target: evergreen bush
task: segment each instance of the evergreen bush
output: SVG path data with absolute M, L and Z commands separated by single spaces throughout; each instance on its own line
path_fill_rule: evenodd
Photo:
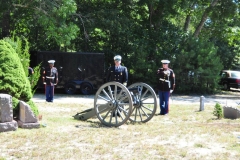
M 32 75 L 28 77 L 28 79 L 31 85 L 32 94 L 34 94 L 37 88 L 38 87 L 36 87 L 39 80 L 39 78 L 41 75 L 41 70 L 40 66 L 41 68 L 41 63 L 39 64 L 33 68 L 34 72 L 34 74 L 32 74 Z
M 26 75 L 25 69 L 22 64 L 19 56 L 16 51 L 17 45 L 16 46 L 12 45 L 15 43 L 8 43 L 9 39 L 4 39 L 6 40 L 0 40 L 0 91 L 1 93 L 5 93 L 11 95 L 13 98 L 13 105 L 14 113 L 17 114 L 19 100 L 25 101 L 26 102 L 30 104 L 30 106 L 36 116 L 38 114 L 38 110 L 36 106 L 33 102 L 31 102 L 32 95 L 31 86 L 29 81 Z
M 223 117 L 223 111 L 221 105 L 218 103 L 217 102 L 214 108 L 213 114 L 215 117 L 216 115 L 218 119 L 224 118 Z

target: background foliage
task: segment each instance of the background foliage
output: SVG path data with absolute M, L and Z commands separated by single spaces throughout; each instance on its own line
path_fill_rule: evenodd
M 120 54 L 123 58 L 122 64 L 127 66 L 130 74 L 129 84 L 139 81 L 147 83 L 154 86 L 156 83 L 155 75 L 157 68 L 161 67 L 160 59 L 169 59 L 171 62 L 171 67 L 176 73 L 177 86 L 176 91 L 183 93 L 199 92 L 204 93 L 212 93 L 217 91 L 218 73 L 223 69 L 229 69 L 240 70 L 239 37 L 240 32 L 239 4 L 239 0 L 120 0 L 50 0 L 40 1 L 10 0 L 1 2 L 0 11 L 1 31 L 0 38 L 16 35 L 25 37 L 29 42 L 30 50 L 69 51 L 94 52 L 101 52 L 105 53 L 106 61 L 106 68 L 113 64 L 113 55 Z

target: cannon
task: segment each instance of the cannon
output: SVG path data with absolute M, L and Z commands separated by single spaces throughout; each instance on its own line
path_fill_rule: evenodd
M 88 109 L 73 116 L 76 119 L 82 120 L 86 120 L 95 116 L 99 119 L 101 123 L 107 126 L 112 127 L 112 126 L 116 127 L 120 126 L 128 121 L 135 122 L 140 122 L 144 123 L 149 121 L 155 114 L 157 107 L 157 97 L 153 89 L 147 84 L 141 82 L 133 84 L 127 87 L 120 83 L 116 82 L 109 82 L 102 85 L 97 91 L 94 98 L 94 108 Z

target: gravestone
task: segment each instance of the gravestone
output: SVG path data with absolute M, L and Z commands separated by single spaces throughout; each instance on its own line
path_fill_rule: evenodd
M 20 109 L 19 115 L 18 126 L 22 128 L 29 128 L 27 129 L 35 128 L 39 128 L 40 126 L 39 122 L 38 124 L 38 119 L 36 117 L 28 104 L 22 101 L 20 101 L 20 106 L 19 111 Z
M 226 106 L 223 107 L 224 118 L 235 119 L 240 118 L 240 109 L 232 107 Z
M 0 132 L 11 131 L 15 131 L 18 127 L 17 122 L 13 120 L 13 115 L 12 100 L 12 96 L 11 96 L 7 94 L 0 94 Z

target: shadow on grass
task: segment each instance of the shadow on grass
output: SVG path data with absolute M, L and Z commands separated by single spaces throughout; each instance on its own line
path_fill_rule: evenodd
M 113 127 L 107 126 L 103 124 L 99 121 L 87 120 L 83 121 L 88 123 L 87 127 L 86 125 L 75 125 L 76 128 L 111 128 Z M 117 128 L 116 126 L 115 128 Z

